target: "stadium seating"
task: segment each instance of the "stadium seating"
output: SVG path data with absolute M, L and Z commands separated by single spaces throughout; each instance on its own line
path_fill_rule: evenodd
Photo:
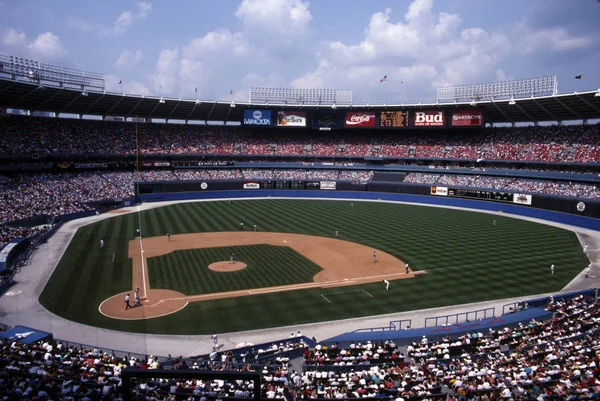
M 392 342 L 352 344 L 346 349 L 321 345 L 304 349 L 305 364 L 301 370 L 293 370 L 286 358 L 274 359 L 258 366 L 237 360 L 231 351 L 223 351 L 206 363 L 182 358 L 159 358 L 151 355 L 147 358 L 122 357 L 97 349 L 76 348 L 57 341 L 43 340 L 31 346 L 8 341 L 1 344 L 1 366 L 0 391 L 7 399 L 68 400 L 110 400 L 122 398 L 121 375 L 125 369 L 224 370 L 253 371 L 261 373 L 261 392 L 263 398 L 308 399 L 344 399 L 367 398 L 403 400 L 441 399 L 476 400 L 592 400 L 600 397 L 599 336 L 600 304 L 595 297 L 579 295 L 566 300 L 550 300 L 545 308 L 555 314 L 549 321 L 532 321 L 513 329 L 503 328 L 471 333 L 457 338 L 446 337 L 441 342 L 431 342 L 426 337 L 416 338 L 408 347 L 400 347 Z M 135 379 L 131 390 L 135 399 L 183 399 L 190 400 L 247 399 L 253 390 L 252 382 L 197 379 L 177 380 L 175 379 Z M 294 349 L 293 341 L 286 341 L 277 350 Z
M 377 131 L 349 130 L 325 133 L 303 130 L 259 129 L 229 126 L 208 126 L 165 124 L 140 124 L 83 120 L 56 119 L 13 116 L 0 124 L 0 155 L 33 154 L 45 155 L 68 154 L 135 154 L 137 149 L 140 154 L 229 154 L 274 155 L 371 156 L 428 158 L 514 160 L 555 162 L 600 163 L 600 148 L 597 141 L 600 125 L 583 125 L 472 129 L 464 131 Z

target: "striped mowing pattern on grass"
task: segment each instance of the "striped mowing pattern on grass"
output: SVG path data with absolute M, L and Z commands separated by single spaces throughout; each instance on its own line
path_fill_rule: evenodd
M 189 295 L 231 291 L 313 282 L 313 276 L 322 271 L 321 267 L 289 247 L 268 245 L 247 245 L 249 246 L 220 247 L 174 251 L 168 254 L 147 259 L 149 276 L 152 288 L 158 288 L 171 289 Z M 208 265 L 216 262 L 227 261 L 233 252 L 237 260 L 247 264 L 246 269 L 230 272 L 219 272 L 208 269 Z
M 375 298 L 351 293 L 336 295 L 333 303 L 325 302 L 320 288 L 191 303 L 178 314 L 145 321 L 117 321 L 102 316 L 97 309 L 100 302 L 113 295 L 131 289 L 131 261 L 127 257 L 128 240 L 134 237 L 138 221 L 137 213 L 117 216 L 79 229 L 40 297 L 40 302 L 54 313 L 69 319 L 96 326 L 129 331 L 172 334 L 194 334 L 245 330 L 364 316 L 557 291 L 562 288 L 589 263 L 575 234 L 567 230 L 504 216 L 458 210 L 382 202 L 354 202 L 354 208 L 347 201 L 265 199 L 182 203 L 141 212 L 143 236 L 164 236 L 168 230 L 172 234 L 237 230 L 241 221 L 248 228 L 257 223 L 260 231 L 285 232 L 333 237 L 335 229 L 340 231 L 340 239 L 356 242 L 379 249 L 410 263 L 412 269 L 429 272 L 414 279 L 391 281 L 390 291 L 384 291 L 383 282 L 344 287 L 344 291 L 365 290 Z M 114 263 L 104 263 L 106 258 L 97 257 L 100 238 L 106 241 L 104 252 L 116 255 Z M 550 264 L 556 264 L 556 275 L 550 276 Z

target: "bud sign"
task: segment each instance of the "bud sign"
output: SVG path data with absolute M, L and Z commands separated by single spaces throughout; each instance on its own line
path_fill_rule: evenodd
M 445 124 L 445 117 L 443 111 L 414 111 L 414 127 L 443 127 Z

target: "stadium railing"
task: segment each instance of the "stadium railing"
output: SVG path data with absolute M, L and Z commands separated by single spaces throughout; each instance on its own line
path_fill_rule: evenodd
M 495 307 L 490 307 L 492 308 L 488 308 L 471 311 L 460 313 L 426 318 L 424 327 L 432 327 L 443 326 L 451 324 L 455 324 L 490 318 L 495 317 Z

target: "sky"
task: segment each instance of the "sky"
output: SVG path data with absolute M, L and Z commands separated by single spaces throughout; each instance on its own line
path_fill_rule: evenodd
M 190 99 L 247 101 L 252 86 L 287 88 L 318 88 L 352 90 L 354 103 L 399 103 L 435 101 L 437 88 L 441 86 L 481 83 L 553 75 L 557 75 L 559 93 L 599 89 L 600 83 L 600 1 L 595 0 L 274 0 L 0 0 L 0 53 L 105 74 L 107 91 Z M 387 82 L 379 82 L 386 75 Z

